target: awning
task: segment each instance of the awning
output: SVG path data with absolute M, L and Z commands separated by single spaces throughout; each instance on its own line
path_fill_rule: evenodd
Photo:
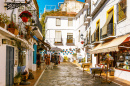
M 95 47 L 93 47 L 95 48 L 91 50 L 90 53 L 92 54 L 99 53 L 108 52 L 119 51 L 119 50 L 118 46 L 123 43 L 126 38 L 129 37 L 130 34 L 128 34 L 114 39 L 111 41 L 101 44 L 100 44 Z
M 105 24 L 104 25 L 102 29 L 102 35 L 108 34 L 107 33 L 107 26 L 111 19 L 113 15 L 113 11 L 111 12 L 110 12 L 107 19 Z
M 44 45 L 50 49 L 51 49 L 51 47 L 47 42 L 46 44 L 43 40 L 37 39 L 43 43 L 43 45 Z
M 32 37 L 37 41 L 38 41 L 38 38 L 35 36 Z

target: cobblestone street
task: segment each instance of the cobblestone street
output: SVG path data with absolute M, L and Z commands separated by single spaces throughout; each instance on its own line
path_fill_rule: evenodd
M 102 79 L 96 78 L 97 79 L 92 78 L 92 75 L 91 75 L 86 72 L 83 73 L 82 70 L 81 70 L 75 65 L 71 63 L 62 63 L 56 67 L 55 66 L 53 70 L 45 70 L 45 71 L 40 80 L 39 81 L 37 86 L 119 86 L 113 83 L 109 84 L 101 84 Z

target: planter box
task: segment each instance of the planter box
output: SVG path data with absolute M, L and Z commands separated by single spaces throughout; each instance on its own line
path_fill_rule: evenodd
M 14 34 L 14 35 L 18 35 L 19 31 L 17 29 L 13 28 L 8 28 L 8 31 Z

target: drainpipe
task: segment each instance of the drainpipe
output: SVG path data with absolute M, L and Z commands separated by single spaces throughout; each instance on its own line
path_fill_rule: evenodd
M 14 10 L 13 8 L 11 15 L 11 22 L 13 22 L 13 16 Z

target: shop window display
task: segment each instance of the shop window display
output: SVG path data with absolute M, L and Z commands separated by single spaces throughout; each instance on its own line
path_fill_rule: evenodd
M 124 53 L 122 53 L 122 54 L 118 56 L 117 63 L 117 68 L 119 69 L 123 69 L 130 70 L 130 54 L 126 52 Z

